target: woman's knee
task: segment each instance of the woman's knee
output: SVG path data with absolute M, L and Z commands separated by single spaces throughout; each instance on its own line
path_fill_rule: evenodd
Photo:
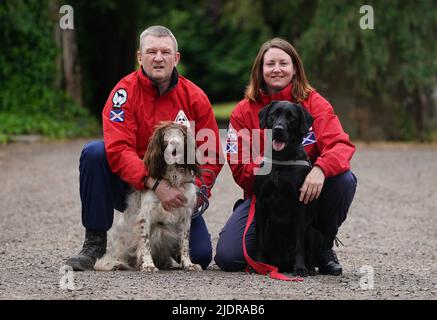
M 343 176 L 344 182 L 345 184 L 351 188 L 355 189 L 357 186 L 357 178 L 353 172 L 349 170 L 348 171 L 344 173 L 344 178 Z
M 357 186 L 357 180 L 356 176 L 352 173 L 353 172 L 349 170 L 339 175 L 329 178 L 328 177 L 327 183 L 328 187 L 333 188 L 337 194 L 341 194 L 345 193 L 350 194 L 350 193 L 354 194 Z
M 244 269 L 246 265 L 242 253 L 237 250 L 233 249 L 233 250 L 228 246 L 222 244 L 219 238 L 216 250 L 216 254 L 214 260 L 217 265 L 221 270 L 226 271 L 240 271 Z
M 242 239 L 250 207 L 251 199 L 243 200 L 245 201 L 240 200 L 234 205 L 233 212 L 220 234 L 216 249 L 216 254 L 214 258 L 216 264 L 224 271 L 243 271 L 247 264 L 245 260 L 243 252 Z M 246 235 L 246 248 L 250 256 L 253 247 L 254 231 L 254 221 L 249 228 Z

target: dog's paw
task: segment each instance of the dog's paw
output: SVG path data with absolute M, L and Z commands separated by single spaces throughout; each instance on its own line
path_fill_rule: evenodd
M 309 272 L 307 268 L 306 267 L 302 267 L 296 266 L 293 269 L 293 274 L 296 275 L 294 276 L 305 277 L 309 276 Z
M 315 276 L 317 273 L 315 267 L 309 267 L 308 270 L 309 276 Z
M 155 267 L 157 266 L 151 265 L 147 265 L 143 264 L 141 267 L 141 271 L 143 272 L 150 273 L 154 273 L 159 271 L 159 269 Z
M 202 271 L 202 267 L 200 265 L 196 264 L 191 264 L 189 265 L 185 267 L 184 266 L 184 270 L 191 271 Z
M 183 270 L 190 271 L 200 271 L 202 270 L 201 266 L 197 264 L 193 264 L 190 260 L 186 259 L 185 260 L 183 259 L 181 263 L 181 266 Z

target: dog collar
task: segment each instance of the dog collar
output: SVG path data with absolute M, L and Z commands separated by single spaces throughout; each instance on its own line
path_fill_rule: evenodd
M 264 157 L 263 161 L 278 165 L 299 166 L 306 166 L 311 167 L 311 163 L 307 160 L 289 160 L 283 161 L 275 160 L 265 157 Z

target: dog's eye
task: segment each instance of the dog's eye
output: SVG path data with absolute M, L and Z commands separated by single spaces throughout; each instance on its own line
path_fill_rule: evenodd
M 286 114 L 286 118 L 291 122 L 293 122 L 297 120 L 297 118 L 292 114 L 294 113 L 289 112 Z
M 273 110 L 275 111 L 269 113 L 268 118 L 271 119 L 275 119 L 279 117 L 280 115 L 280 111 L 276 109 L 277 110 Z

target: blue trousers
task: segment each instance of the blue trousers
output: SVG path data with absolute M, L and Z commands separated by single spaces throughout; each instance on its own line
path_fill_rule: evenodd
M 131 189 L 130 186 L 110 170 L 107 160 L 103 141 L 94 141 L 86 144 L 81 153 L 79 169 L 80 175 L 80 195 L 82 206 L 82 223 L 85 228 L 96 231 L 108 231 L 111 227 L 113 223 L 114 209 L 123 212 L 126 208 L 126 197 Z M 201 215 L 192 220 L 190 232 L 190 254 L 192 262 L 201 265 L 205 270 L 212 260 L 212 248 L 210 235 L 205 222 Z
M 324 247 L 328 248 L 332 248 L 335 237 L 341 224 L 346 218 L 348 210 L 352 202 L 356 189 L 357 183 L 357 179 L 351 171 L 348 171 L 335 177 L 327 178 L 323 187 L 322 192 L 319 198 L 319 206 L 318 219 L 315 223 L 315 228 L 322 232 L 324 239 Z M 221 232 L 220 232 L 214 259 L 217 265 L 224 271 L 241 271 L 246 267 L 247 263 L 244 257 L 242 245 L 242 239 L 250 209 L 251 199 L 237 201 L 234 207 L 234 210 Z M 254 219 L 246 235 L 246 248 L 250 257 L 254 257 L 255 225 Z

